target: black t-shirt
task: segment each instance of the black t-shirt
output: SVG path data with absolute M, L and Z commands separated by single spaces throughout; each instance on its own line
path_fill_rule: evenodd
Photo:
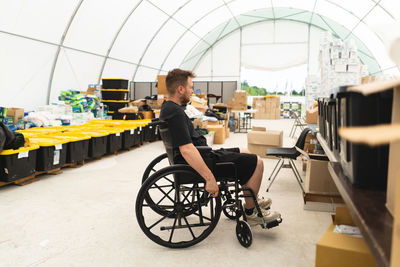
M 168 130 L 172 145 L 175 151 L 181 146 L 187 144 L 192 143 L 196 146 L 206 146 L 207 144 L 205 137 L 199 134 L 194 128 L 193 124 L 189 118 L 186 114 L 184 110 L 185 106 L 181 106 L 171 101 L 164 101 L 161 108 L 160 116 L 160 120 L 168 122 Z

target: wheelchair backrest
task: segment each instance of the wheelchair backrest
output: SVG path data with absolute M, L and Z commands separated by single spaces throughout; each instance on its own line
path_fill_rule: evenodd
M 170 164 L 173 165 L 174 163 L 173 157 L 174 159 L 172 143 L 170 139 L 167 122 L 163 122 L 165 123 L 160 124 L 159 131 L 160 129 L 160 135 L 167 153 Z

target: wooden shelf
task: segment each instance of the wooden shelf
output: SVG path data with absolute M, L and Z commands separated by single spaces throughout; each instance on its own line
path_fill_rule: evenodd
M 328 145 L 325 140 L 319 132 L 318 132 L 316 136 L 323 149 L 325 153 L 328 157 L 331 162 L 338 162 L 338 161 L 334 154 L 330 149 Z
M 346 177 L 340 164 L 336 162 L 330 162 L 328 168 L 336 185 L 350 212 L 356 225 L 359 227 L 368 246 L 376 261 L 379 266 L 390 266 L 391 245 L 393 224 L 393 218 L 387 210 L 385 205 L 386 201 L 386 193 L 382 191 L 377 191 L 361 189 L 353 187 L 348 178 Z

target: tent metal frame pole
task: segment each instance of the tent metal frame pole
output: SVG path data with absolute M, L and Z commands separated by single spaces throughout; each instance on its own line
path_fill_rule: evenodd
M 64 31 L 57 49 L 54 59 L 50 74 L 48 85 L 47 96 L 46 103 L 48 104 L 50 103 L 51 91 L 54 74 L 58 59 L 61 49 L 62 48 L 70 27 L 74 19 L 82 4 L 84 0 L 80 0 L 80 1 L 75 8 L 74 12 L 71 16 L 69 21 Z

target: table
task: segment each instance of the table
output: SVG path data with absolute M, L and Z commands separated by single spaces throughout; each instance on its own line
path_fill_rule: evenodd
M 258 111 L 255 109 L 249 109 L 247 110 L 231 110 L 231 112 L 236 114 L 238 119 L 238 126 L 235 130 L 235 133 L 247 133 L 247 131 L 251 129 L 252 126 L 251 125 L 252 115 Z

